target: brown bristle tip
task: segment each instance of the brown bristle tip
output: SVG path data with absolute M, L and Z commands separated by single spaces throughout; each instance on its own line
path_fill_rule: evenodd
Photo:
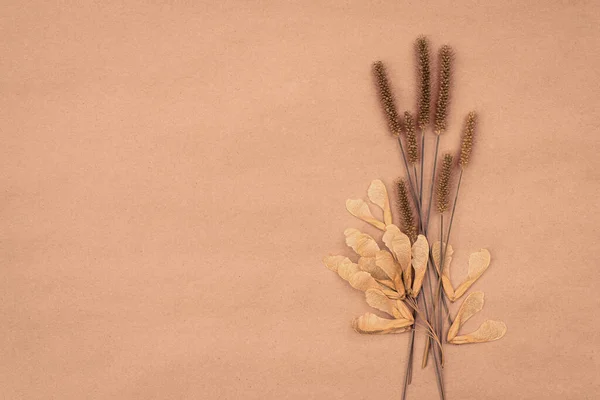
M 417 230 L 414 219 L 412 207 L 409 199 L 408 192 L 404 179 L 400 179 L 397 181 L 398 207 L 400 212 L 401 218 L 401 227 L 403 232 L 410 238 L 412 242 L 416 241 L 417 237 Z
M 405 129 L 407 145 L 407 158 L 410 163 L 413 164 L 417 163 L 419 159 L 417 141 L 415 131 L 414 118 L 407 110 L 404 114 L 405 120 Z
M 451 46 L 445 45 L 440 48 L 439 55 L 439 81 L 438 96 L 436 105 L 435 120 L 435 133 L 439 135 L 446 130 L 447 121 L 448 106 L 450 98 L 450 91 L 452 70 L 453 52 Z
M 442 167 L 439 174 L 438 180 L 437 193 L 437 208 L 440 213 L 443 213 L 448 210 L 449 204 L 449 198 L 451 182 L 452 171 L 453 161 L 453 156 L 449 154 L 446 154 L 443 156 Z
M 459 164 L 463 169 L 467 166 L 470 161 L 473 143 L 476 125 L 476 121 L 477 117 L 475 112 L 471 111 L 467 116 L 465 124 L 465 128 L 463 134 L 461 145 Z
M 428 125 L 430 117 L 431 89 L 431 79 L 430 56 L 429 44 L 427 39 L 424 35 L 417 38 L 416 44 L 416 48 L 418 68 L 418 83 L 419 87 L 418 110 L 418 127 L 423 130 Z
M 378 61 L 373 64 L 373 71 L 376 81 L 380 101 L 387 120 L 389 130 L 394 135 L 400 135 L 401 127 L 395 102 L 387 76 L 385 67 L 381 61 Z

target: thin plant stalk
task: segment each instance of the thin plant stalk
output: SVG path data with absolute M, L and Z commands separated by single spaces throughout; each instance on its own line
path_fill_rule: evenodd
M 440 135 L 437 135 L 436 143 L 435 148 L 434 162 L 433 165 L 432 176 L 430 188 L 430 194 L 428 204 L 427 219 L 425 232 L 429 231 L 428 230 L 430 218 L 431 207 L 433 198 L 434 184 L 437 165 L 438 154 L 440 138 Z
M 425 142 L 424 129 L 421 129 L 421 154 L 420 177 L 420 188 L 419 201 L 422 207 L 423 203 L 423 191 L 424 183 L 423 179 L 424 171 L 424 164 L 425 146 Z M 426 232 L 426 229 L 423 231 Z M 422 216 L 421 219 L 423 218 Z
M 417 211 L 419 215 L 421 214 L 420 210 L 420 206 L 418 202 L 417 203 L 417 198 L 415 194 L 416 192 L 412 182 L 412 180 L 410 172 L 403 145 L 400 136 L 397 137 L 400 148 L 403 161 L 405 166 L 406 174 L 408 179 L 410 190 L 412 194 L 414 202 L 417 208 Z M 419 217 L 419 224 L 422 228 L 422 222 Z

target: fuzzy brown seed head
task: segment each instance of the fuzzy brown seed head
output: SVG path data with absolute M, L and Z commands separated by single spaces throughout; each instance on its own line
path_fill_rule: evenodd
M 466 121 L 465 128 L 462 139 L 461 146 L 460 158 L 459 162 L 460 166 L 464 169 L 468 165 L 470 158 L 472 149 L 475 130 L 476 122 L 476 113 L 472 111 L 468 115 Z
M 441 168 L 438 179 L 437 194 L 437 207 L 439 212 L 443 213 L 448 210 L 449 204 L 449 200 L 451 181 L 453 162 L 453 156 L 449 154 L 445 154 L 443 158 L 442 168 Z
M 405 129 L 407 144 L 407 155 L 408 161 L 412 164 L 417 163 L 419 158 L 418 155 L 418 148 L 416 136 L 415 131 L 414 120 L 410 112 L 406 111 L 404 114 L 405 120 Z
M 450 98 L 450 91 L 452 68 L 452 63 L 453 53 L 451 47 L 447 45 L 443 45 L 439 52 L 439 60 L 440 64 L 439 71 L 439 89 L 436 107 L 435 118 L 435 133 L 439 135 L 446 130 L 446 123 L 448 110 L 448 106 Z
M 373 66 L 373 71 L 376 81 L 376 83 L 381 104 L 383 108 L 388 124 L 388 128 L 393 135 L 400 135 L 401 127 L 397 110 L 393 96 L 390 87 L 385 68 L 381 61 L 376 61 Z
M 417 39 L 416 47 L 418 66 L 419 87 L 418 110 L 418 127 L 423 130 L 428 125 L 430 117 L 431 89 L 430 54 L 429 45 L 426 37 L 422 36 Z
M 398 207 L 400 211 L 401 217 L 401 227 L 403 232 L 410 238 L 411 242 L 415 242 L 417 238 L 417 229 L 415 225 L 411 203 L 410 203 L 405 181 L 401 179 L 397 181 L 398 199 Z

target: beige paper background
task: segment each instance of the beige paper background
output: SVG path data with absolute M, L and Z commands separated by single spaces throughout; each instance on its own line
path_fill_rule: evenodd
M 455 150 L 464 114 L 473 108 L 481 114 L 473 166 L 466 175 L 453 234 L 458 265 L 464 266 L 469 253 L 483 246 L 491 250 L 494 263 L 474 288 L 486 292 L 486 307 L 466 326 L 473 329 L 486 318 L 505 320 L 509 330 L 505 339 L 489 344 L 447 348 L 446 385 L 449 399 L 596 399 L 600 393 L 598 374 L 600 337 L 597 205 L 599 190 L 598 76 L 600 3 L 591 1 L 440 1 L 428 2 L 139 2 L 65 3 L 4 1 L 0 23 L 0 206 L 0 398 L 9 399 L 399 399 L 408 335 L 365 337 L 352 332 L 349 320 L 369 309 L 362 297 L 324 267 L 320 258 L 329 253 L 346 253 L 342 232 L 348 226 L 365 227 L 343 209 L 346 197 L 363 197 L 371 179 L 380 178 L 390 184 L 402 171 L 394 140 L 387 134 L 371 81 L 370 64 L 380 58 L 387 63 L 401 109 L 414 109 L 414 69 L 411 44 L 419 33 L 428 33 L 435 47 L 448 42 L 456 49 L 456 71 L 448 135 L 443 136 L 442 149 Z M 433 370 L 417 370 L 408 395 L 413 399 L 437 399 Z

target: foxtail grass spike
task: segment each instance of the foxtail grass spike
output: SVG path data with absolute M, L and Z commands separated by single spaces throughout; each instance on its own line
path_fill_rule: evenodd
M 414 121 L 413 117 L 407 110 L 404 114 L 405 120 L 405 129 L 407 144 L 407 158 L 410 164 L 415 164 L 418 162 L 419 158 L 417 141 L 415 131 Z
M 401 225 L 402 229 L 406 235 L 410 238 L 413 243 L 417 240 L 417 230 L 414 219 L 413 214 L 413 210 L 411 205 L 409 199 L 408 191 L 404 180 L 400 179 L 397 183 L 398 199 L 398 207 L 400 211 L 401 217 Z
M 470 160 L 472 149 L 475 130 L 476 124 L 476 113 L 472 111 L 468 115 L 466 121 L 465 128 L 462 139 L 460 155 L 459 164 L 462 169 L 466 168 Z
M 437 194 L 437 207 L 439 212 L 443 213 L 448 210 L 449 206 L 449 197 L 450 191 L 452 170 L 453 164 L 453 156 L 449 154 L 445 154 L 443 158 L 442 165 L 439 175 L 438 179 Z
M 443 133 L 446 129 L 447 121 L 448 106 L 450 98 L 450 91 L 452 68 L 452 63 L 453 53 L 451 47 L 447 45 L 443 45 L 439 52 L 439 60 L 440 64 L 439 69 L 439 89 L 435 114 L 435 133 L 439 135 Z
M 431 82 L 430 55 L 429 44 L 426 37 L 422 36 L 417 39 L 416 48 L 418 65 L 419 87 L 418 110 L 418 126 L 422 131 L 429 124 L 430 116 L 431 92 Z
M 397 110 L 384 65 L 381 61 L 376 61 L 373 66 L 373 72 L 375 77 L 380 99 L 387 121 L 389 130 L 393 135 L 398 136 L 401 130 L 401 126 Z

